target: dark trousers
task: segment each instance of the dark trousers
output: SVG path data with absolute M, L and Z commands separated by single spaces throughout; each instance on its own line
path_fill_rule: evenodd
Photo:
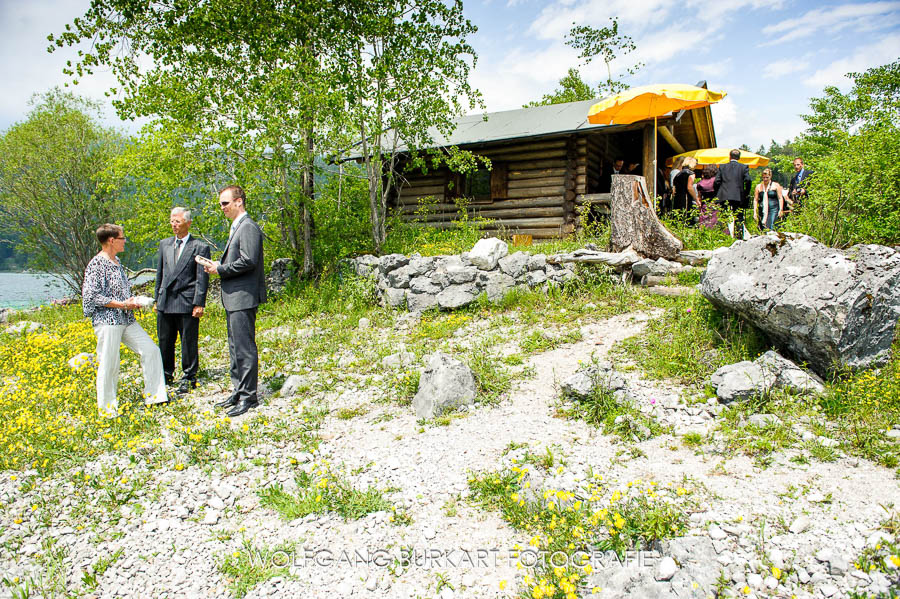
M 745 213 L 740 203 L 733 202 L 729 201 L 728 203 L 730 208 L 734 213 L 735 217 L 734 234 L 734 238 L 737 239 L 742 240 L 744 235 L 744 223 Z
M 176 339 L 180 334 L 182 355 L 181 363 L 182 371 L 182 380 L 196 381 L 199 369 L 198 339 L 199 335 L 199 318 L 195 318 L 189 313 L 167 313 L 157 312 L 157 330 L 165 380 L 169 384 L 173 383 L 175 368 L 175 345 Z
M 257 309 L 251 308 L 246 310 L 226 311 L 227 333 L 231 362 L 230 372 L 234 390 L 232 396 L 239 401 L 258 401 L 257 391 L 258 385 L 258 354 L 255 339 L 255 324 Z

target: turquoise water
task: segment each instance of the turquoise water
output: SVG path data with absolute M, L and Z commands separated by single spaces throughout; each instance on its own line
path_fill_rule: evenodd
M 46 304 L 55 299 L 61 299 L 75 295 L 72 289 L 57 277 L 45 274 L 0 272 L 0 308 L 24 309 Z M 142 275 L 132 284 L 139 284 L 153 279 L 153 275 Z
M 49 303 L 54 299 L 58 299 L 73 295 L 72 289 L 58 278 L 50 275 L 30 273 L 14 273 L 0 272 L 0 308 L 10 308 L 21 309 Z

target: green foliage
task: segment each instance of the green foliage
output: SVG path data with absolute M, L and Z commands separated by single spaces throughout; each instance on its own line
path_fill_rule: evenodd
M 272 508 L 279 513 L 284 520 L 289 521 L 311 514 L 335 513 L 347 520 L 355 520 L 373 512 L 391 509 L 391 505 L 378 490 L 372 487 L 363 492 L 353 488 L 350 483 L 327 467 L 317 468 L 311 475 L 301 470 L 296 479 L 298 490 L 296 495 L 289 493 L 279 484 L 266 487 L 258 492 L 261 505 Z
M 549 488 L 542 491 L 532 488 L 530 467 L 513 466 L 504 470 L 471 476 L 468 481 L 473 502 L 486 509 L 499 511 L 502 518 L 517 530 L 532 535 L 528 547 L 548 555 L 568 556 L 566 560 L 540 560 L 526 564 L 529 573 L 523 579 L 523 596 L 540 596 L 555 599 L 573 595 L 580 584 L 586 584 L 593 569 L 584 557 L 592 550 L 613 551 L 621 558 L 628 549 L 650 547 L 654 542 L 683 534 L 687 528 L 686 508 L 693 502 L 689 491 L 683 487 L 659 486 L 655 483 L 630 482 L 624 489 L 611 490 L 598 475 L 594 475 L 580 488 L 574 490 Z M 556 474 L 562 473 L 564 467 L 558 467 Z
M 476 30 L 463 15 L 462 2 L 378 0 L 365 3 L 309 0 L 287 3 L 235 3 L 228 0 L 211 0 L 202 3 L 167 1 L 149 3 L 126 0 L 95 0 L 85 14 L 51 39 L 50 51 L 89 40 L 93 43 L 66 72 L 79 79 L 99 68 L 109 68 L 122 86 L 114 103 L 121 118 L 152 117 L 152 134 L 180 141 L 197 156 L 180 165 L 162 147 L 146 144 L 162 158 L 159 170 L 147 164 L 133 185 L 147 185 L 141 196 L 176 197 L 183 187 L 210 190 L 235 181 L 247 187 L 251 213 L 270 223 L 263 228 L 274 239 L 276 254 L 292 256 L 306 275 L 312 274 L 314 250 L 330 262 L 360 249 L 358 230 L 365 221 L 359 214 L 346 220 L 343 209 L 358 211 L 359 187 L 354 188 L 350 206 L 332 204 L 333 190 L 315 195 L 316 157 L 339 157 L 351 150 L 362 158 L 367 179 L 366 195 L 374 252 L 381 252 L 386 230 L 385 213 L 400 144 L 411 149 L 433 145 L 429 127 L 449 133 L 454 117 L 480 97 L 467 81 L 475 54 L 465 38 Z M 348 222 L 351 235 L 342 241 L 336 231 L 339 222 Z M 327 229 L 320 239 L 313 235 L 316 216 Z M 312 250 L 321 238 L 322 247 Z
M 675 305 L 659 317 L 651 321 L 642 335 L 625 340 L 621 345 L 621 350 L 632 360 L 639 364 L 649 375 L 659 378 L 673 378 L 687 384 L 702 384 L 718 367 L 747 359 L 752 359 L 766 349 L 763 336 L 738 317 L 721 313 L 698 294 L 675 300 Z
M 644 414 L 629 400 L 625 398 L 618 398 L 609 388 L 607 380 L 596 380 L 592 393 L 586 398 L 573 399 L 571 405 L 563 408 L 562 412 L 570 417 L 582 419 L 593 426 L 602 426 L 605 433 L 617 435 L 624 440 L 631 441 L 644 441 L 661 432 L 662 428 L 654 419 Z
M 579 58 L 587 65 L 598 55 L 607 67 L 607 80 L 599 84 L 600 95 L 611 95 L 622 91 L 630 87 L 625 83 L 613 78 L 611 72 L 611 64 L 613 60 L 620 58 L 634 51 L 636 47 L 631 37 L 618 32 L 618 17 L 610 17 L 610 26 L 598 28 L 587 25 L 573 26 L 567 36 L 566 44 L 580 52 Z M 642 62 L 626 68 L 627 75 L 633 75 L 643 66 Z
M 545 94 L 540 101 L 532 101 L 522 107 L 532 107 L 579 101 L 589 100 L 597 97 L 597 91 L 582 79 L 580 72 L 574 68 L 570 68 L 567 73 L 559 82 L 559 88 L 549 94 Z
M 798 218 L 791 223 L 793 229 L 809 234 L 829 245 L 843 247 L 858 243 L 896 244 L 900 239 L 900 105 L 900 60 L 847 76 L 854 82 L 851 90 L 845 94 L 836 87 L 826 86 L 824 96 L 810 100 L 812 112 L 804 117 L 809 127 L 796 143 L 796 148 L 814 172 L 808 187 L 809 195 Z
M 352 162 L 341 166 L 337 172 L 333 169 L 322 172 L 317 181 L 316 200 L 312 207 L 312 214 L 315 225 L 315 232 L 313 250 L 316 264 L 323 270 L 333 270 L 341 259 L 373 252 L 370 218 L 367 209 L 367 186 L 362 169 Z
M 251 541 L 245 539 L 242 548 L 227 555 L 219 566 L 219 570 L 226 576 L 229 582 L 229 587 L 234 597 L 239 598 L 243 597 L 260 582 L 279 576 L 286 576 L 289 572 L 289 560 L 295 548 L 290 544 L 283 544 L 273 548 L 254 546 Z
M 171 207 L 180 206 L 192 210 L 192 225 L 191 234 L 211 242 L 227 238 L 229 227 L 218 206 L 216 181 L 222 179 L 229 158 L 209 140 L 198 139 L 192 132 L 173 124 L 166 127 L 146 126 L 139 137 L 126 144 L 122 152 L 111 161 L 103 174 L 104 188 L 128 198 L 128 202 L 120 202 L 116 207 L 116 219 L 126 227 L 130 239 L 145 248 L 144 257 L 155 254 L 159 240 L 172 234 L 168 223 Z M 254 213 L 261 207 L 253 204 L 253 190 L 252 186 L 248 193 Z
M 123 138 L 120 134 L 99 124 L 99 108 L 97 104 L 57 89 L 32 99 L 33 108 L 24 122 L 13 124 L 0 138 L 0 231 L 29 257 L 28 266 L 39 271 L 62 275 L 73 291 L 80 294 L 85 268 L 100 248 L 94 232 L 99 225 L 113 220 L 115 197 L 100 187 L 100 174 L 110 161 L 122 150 Z
M 889 467 L 896 467 L 896 444 L 885 437 L 884 432 L 900 421 L 900 340 L 894 345 L 892 358 L 883 368 L 854 373 L 848 372 L 837 375 L 836 379 L 820 402 L 827 416 L 835 420 L 843 437 L 854 452 Z

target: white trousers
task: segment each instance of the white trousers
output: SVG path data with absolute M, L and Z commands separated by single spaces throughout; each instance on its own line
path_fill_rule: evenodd
M 130 325 L 94 325 L 94 330 L 97 337 L 97 352 L 98 368 L 96 380 L 98 408 L 102 415 L 111 418 L 118 416 L 117 388 L 120 365 L 120 346 L 123 342 L 127 347 L 139 355 L 143 372 L 145 401 L 148 405 L 167 401 L 167 395 L 160 351 L 157 345 L 139 324 L 134 323 Z

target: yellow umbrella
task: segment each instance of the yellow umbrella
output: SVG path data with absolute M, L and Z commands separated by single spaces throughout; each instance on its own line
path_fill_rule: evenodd
M 669 158 L 665 161 L 667 166 L 672 166 L 676 158 L 683 157 L 692 157 L 697 159 L 699 165 L 727 164 L 730 160 L 730 148 L 715 147 L 688 151 Z M 755 168 L 765 166 L 769 163 L 769 158 L 749 151 L 741 150 L 741 154 L 739 162 L 747 165 L 751 168 Z
M 606 98 L 595 104 L 589 109 L 588 122 L 595 124 L 628 124 L 650 118 L 654 119 L 653 197 L 655 198 L 656 174 L 656 134 L 657 118 L 674 111 L 695 109 L 720 101 L 727 93 L 712 91 L 701 87 L 684 84 L 656 84 L 631 88 L 613 96 Z

